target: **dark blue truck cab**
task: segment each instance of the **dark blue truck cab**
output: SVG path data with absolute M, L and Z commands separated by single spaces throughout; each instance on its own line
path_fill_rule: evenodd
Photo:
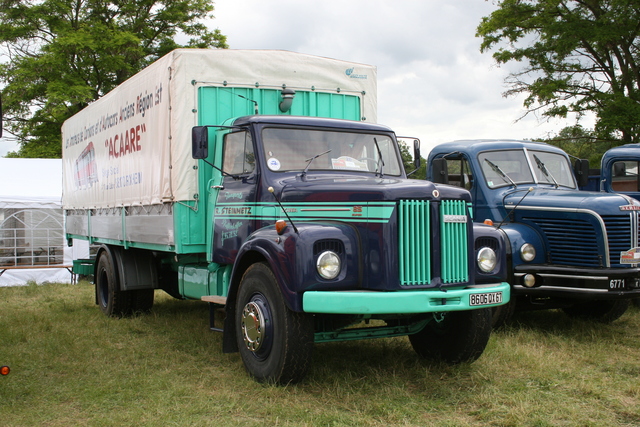
M 467 140 L 440 144 L 429 153 L 427 180 L 466 188 L 472 193 L 474 221 L 491 223 L 508 237 L 509 281 L 512 287 L 512 301 L 507 308 L 494 310 L 494 323 L 501 324 L 517 309 L 562 308 L 567 314 L 607 321 L 614 320 L 623 314 L 629 305 L 629 299 L 640 296 L 638 213 L 640 202 L 621 195 L 579 191 L 574 168 L 567 154 L 560 149 L 547 144 L 524 141 L 488 140 Z M 577 162 L 579 174 L 586 177 L 584 162 Z

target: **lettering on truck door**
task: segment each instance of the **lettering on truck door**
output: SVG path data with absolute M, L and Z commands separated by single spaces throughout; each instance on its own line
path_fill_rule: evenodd
M 221 179 L 222 185 L 217 187 L 217 196 L 211 193 L 211 197 L 216 197 L 216 203 L 213 215 L 214 226 L 213 237 L 213 261 L 224 264 L 232 264 L 240 247 L 250 233 L 254 230 L 256 181 L 254 173 L 255 169 L 255 159 L 253 145 L 249 131 L 242 131 L 225 134 L 223 139 L 222 166 L 224 173 Z

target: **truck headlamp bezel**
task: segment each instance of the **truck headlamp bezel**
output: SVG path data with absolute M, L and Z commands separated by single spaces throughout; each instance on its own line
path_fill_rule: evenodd
M 497 263 L 497 256 L 495 252 L 492 248 L 488 247 L 483 247 L 478 251 L 476 261 L 477 259 L 477 265 L 480 270 L 485 273 L 489 273 L 495 270 Z
M 316 264 L 317 271 L 320 276 L 325 279 L 330 280 L 334 279 L 340 274 L 341 268 L 341 261 L 339 255 L 332 251 L 324 251 L 318 256 Z
M 520 251 L 520 256 L 522 260 L 526 262 L 530 262 L 534 260 L 536 256 L 536 251 L 535 247 L 531 244 L 530 243 L 526 243 L 521 246 Z

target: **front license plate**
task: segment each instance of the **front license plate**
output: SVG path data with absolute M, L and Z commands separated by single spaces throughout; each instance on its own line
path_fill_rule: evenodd
M 472 294 L 470 296 L 470 306 L 479 306 L 497 304 L 502 303 L 503 299 L 502 292 L 490 292 L 492 293 Z
M 624 289 L 625 287 L 625 279 L 611 279 L 609 285 L 609 289 Z

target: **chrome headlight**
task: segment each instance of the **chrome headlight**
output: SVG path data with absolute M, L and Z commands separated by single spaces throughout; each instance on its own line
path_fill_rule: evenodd
M 495 269 L 497 263 L 497 259 L 496 254 L 494 250 L 488 247 L 484 247 L 478 251 L 477 258 L 477 265 L 483 272 L 488 273 Z
M 317 260 L 317 265 L 316 263 L 317 270 L 321 277 L 325 279 L 333 279 L 339 275 L 341 267 L 340 257 L 334 252 L 330 251 L 326 251 L 321 253 Z
M 534 246 L 530 243 L 526 243 L 521 246 L 520 251 L 520 255 L 522 260 L 526 262 L 532 262 L 536 255 L 536 251 Z

